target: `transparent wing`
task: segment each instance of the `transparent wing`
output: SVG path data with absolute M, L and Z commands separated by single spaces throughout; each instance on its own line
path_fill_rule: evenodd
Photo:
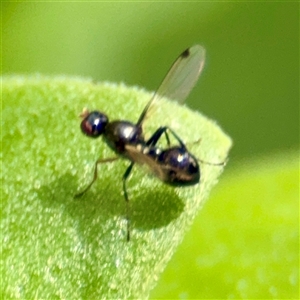
M 199 45 L 195 45 L 185 50 L 176 60 L 171 67 L 164 79 L 155 93 L 144 109 L 136 125 L 141 125 L 145 118 L 150 107 L 152 103 L 163 97 L 165 97 L 176 101 L 180 103 L 183 103 L 195 85 L 199 77 L 204 65 L 205 57 L 205 49 Z
M 125 145 L 125 146 L 127 153 L 132 160 L 133 161 L 138 164 L 146 166 L 150 172 L 151 173 L 163 181 L 167 180 L 166 179 L 166 173 L 165 168 L 167 167 L 162 167 L 164 166 L 158 164 L 155 160 L 146 154 L 145 154 L 140 151 L 138 151 L 136 147 L 131 145 Z

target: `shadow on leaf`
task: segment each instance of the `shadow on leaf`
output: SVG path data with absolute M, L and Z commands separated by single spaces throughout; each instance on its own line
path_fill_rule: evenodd
M 182 212 L 184 208 L 184 205 L 182 201 L 175 192 L 174 189 L 169 187 L 162 184 L 159 190 L 147 189 L 140 193 L 134 200 L 134 202 L 131 206 L 133 227 L 149 230 L 155 228 L 159 228 L 167 225 L 173 220 L 177 218 Z
M 77 189 L 77 178 L 68 173 L 48 185 L 42 186 L 38 191 L 39 198 L 44 206 L 48 208 L 59 207 L 76 222 L 74 222 L 83 239 L 93 242 L 96 236 L 107 234 L 101 229 L 104 223 L 115 216 L 123 216 L 125 220 L 126 205 L 122 192 L 122 182 L 114 182 L 112 185 L 108 178 L 103 177 L 98 179 L 89 191 L 86 192 L 82 197 L 74 199 Z M 129 196 L 132 200 L 130 204 L 132 228 L 136 228 L 148 230 L 165 226 L 180 215 L 184 207 L 182 200 L 178 197 L 174 189 L 173 189 L 162 184 L 155 190 L 149 188 L 137 191 Z

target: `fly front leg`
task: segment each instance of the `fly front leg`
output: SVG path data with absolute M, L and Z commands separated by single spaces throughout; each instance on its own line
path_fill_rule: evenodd
M 126 203 L 126 211 L 127 229 L 127 241 L 130 241 L 130 213 L 129 204 L 129 200 L 127 192 L 126 183 L 129 176 L 131 172 L 134 165 L 134 162 L 131 162 L 131 163 L 127 169 L 126 170 L 123 176 L 123 190 L 124 196 Z
M 117 161 L 118 157 L 114 157 L 112 158 L 102 159 L 98 159 L 95 164 L 94 173 L 93 179 L 92 180 L 86 188 L 81 192 L 77 194 L 75 194 L 74 198 L 78 198 L 80 197 L 87 192 L 96 180 L 98 175 L 98 164 L 106 163 L 111 162 Z

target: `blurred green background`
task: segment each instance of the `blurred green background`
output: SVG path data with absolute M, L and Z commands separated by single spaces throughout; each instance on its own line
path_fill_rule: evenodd
M 299 2 L 254 2 L 152 3 L 148 2 L 80 3 L 49 2 L 33 3 L 2 3 L 2 74 L 18 73 L 25 74 L 37 73 L 87 76 L 99 81 L 124 82 L 129 85 L 137 85 L 150 90 L 156 89 L 175 58 L 186 48 L 196 43 L 204 46 L 207 51 L 205 69 L 196 87 L 187 101 L 189 106 L 216 120 L 233 139 L 234 146 L 230 155 L 230 161 L 223 180 L 243 164 L 260 158 L 282 153 L 287 157 L 290 150 L 298 151 L 299 147 Z
M 237 163 L 237 159 L 298 147 L 299 127 L 299 82 L 299 3 L 293 3 L 148 3 L 51 3 L 3 3 L 2 73 L 23 73 L 64 74 L 87 76 L 99 80 L 118 82 L 123 81 L 129 85 L 138 85 L 150 90 L 156 89 L 173 61 L 182 50 L 196 43 L 202 44 L 207 49 L 207 58 L 204 72 L 197 86 L 187 101 L 190 107 L 200 110 L 217 121 L 233 137 L 234 145 L 231 155 L 231 165 Z

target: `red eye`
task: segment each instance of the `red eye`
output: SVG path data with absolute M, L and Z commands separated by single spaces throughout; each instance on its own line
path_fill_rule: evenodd
M 105 130 L 105 128 L 108 122 L 108 119 L 106 115 L 98 111 L 93 111 L 86 116 L 81 123 L 81 129 L 84 134 L 90 137 L 91 137 L 95 138 L 100 136 Z

